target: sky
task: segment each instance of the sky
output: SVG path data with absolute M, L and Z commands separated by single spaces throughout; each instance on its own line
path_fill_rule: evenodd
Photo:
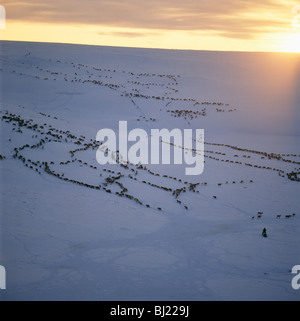
M 0 9 L 0 40 L 11 40 L 87 44 L 112 46 L 153 48 L 240 51 L 267 51 L 300 52 L 300 0 L 161 0 L 64 0 L 4 0 L 0 0 L 0 4 L 5 8 L 6 17 L 5 22 L 5 29 L 2 28 L 4 19 Z

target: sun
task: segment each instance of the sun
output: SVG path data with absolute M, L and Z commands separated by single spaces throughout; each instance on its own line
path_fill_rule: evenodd
M 289 34 L 285 36 L 280 46 L 281 51 L 287 52 L 300 53 L 300 32 L 298 32 L 296 33 Z

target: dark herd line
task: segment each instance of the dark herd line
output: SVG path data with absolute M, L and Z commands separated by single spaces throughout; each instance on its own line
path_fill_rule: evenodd
M 243 165 L 250 167 L 261 169 L 271 170 L 277 172 L 280 177 L 285 177 L 285 176 L 289 179 L 293 181 L 300 181 L 300 168 L 296 169 L 295 167 L 295 171 L 287 172 L 281 169 L 275 168 L 276 167 L 265 166 L 238 161 L 236 161 L 229 159 L 225 159 L 205 154 L 214 154 L 219 155 L 226 156 L 226 153 L 218 152 L 205 149 L 204 157 L 218 161 L 235 164 Z M 253 154 L 263 155 L 261 159 L 275 160 L 293 164 L 300 165 L 300 162 L 284 158 L 285 156 L 292 157 L 300 157 L 300 155 L 294 154 L 280 154 L 263 152 L 244 148 L 240 148 L 236 146 L 225 144 L 220 144 L 204 142 L 205 145 L 217 146 L 221 146 L 226 148 Z M 251 158 L 251 156 L 243 154 L 242 157 L 247 159 Z M 196 153 L 200 152 L 195 149 L 191 150 Z M 235 154 L 234 157 L 239 159 L 239 155 Z M 175 146 L 175 144 L 171 142 L 170 145 Z
M 284 216 L 287 219 L 297 216 L 295 215 L 297 214 L 293 213 L 291 214 L 284 215 L 280 214 L 276 214 L 276 219 L 279 219 Z M 263 216 L 264 212 L 260 211 L 258 212 L 257 213 L 255 217 L 255 215 L 250 218 L 253 220 L 254 220 L 256 216 L 257 219 L 261 219 Z

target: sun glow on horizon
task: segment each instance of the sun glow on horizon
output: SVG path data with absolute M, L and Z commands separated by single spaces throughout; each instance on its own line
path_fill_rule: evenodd
M 269 6 L 267 11 L 266 6 L 249 7 L 240 7 L 233 3 L 226 5 L 220 0 L 216 0 L 226 13 L 220 15 L 212 10 L 211 6 L 201 1 L 195 7 L 193 12 L 189 6 L 179 5 L 168 8 L 168 0 L 165 4 L 164 9 L 159 15 L 155 14 L 150 10 L 150 14 L 157 23 L 149 22 L 147 14 L 135 7 L 136 12 L 143 16 L 146 20 L 141 22 L 137 14 L 131 19 L 125 17 L 121 24 L 117 18 L 122 13 L 119 9 L 123 6 L 110 7 L 108 2 L 99 1 L 95 6 L 95 11 L 89 8 L 88 13 L 92 19 L 87 19 L 78 12 L 78 8 L 74 7 L 70 16 L 66 16 L 66 20 L 57 18 L 55 13 L 66 10 L 65 5 L 59 9 L 52 5 L 46 8 L 35 3 L 36 11 L 29 10 L 27 5 L 32 0 L 26 0 L 20 8 L 32 14 L 31 19 L 19 15 L 20 11 L 14 6 L 7 4 L 6 28 L 0 31 L 0 40 L 35 42 L 66 43 L 89 45 L 169 49 L 188 50 L 233 51 L 262 52 L 281 52 L 300 53 L 300 5 L 295 5 L 299 0 L 289 0 L 289 4 L 279 6 L 279 3 L 287 0 L 278 0 L 278 6 Z M 107 21 L 93 13 L 101 7 L 108 16 Z M 125 4 L 130 7 L 130 0 L 125 0 Z M 198 22 L 197 15 L 202 18 Z
M 232 39 L 211 33 L 183 31 L 178 30 L 174 31 L 138 29 L 134 28 L 114 28 L 96 25 L 78 25 L 74 26 L 67 24 L 29 23 L 7 21 L 7 26 L 6 30 L 0 30 L 0 40 L 66 43 L 109 46 L 128 47 L 157 48 L 164 49 L 208 50 L 219 51 L 248 51 L 283 52 L 300 53 L 300 31 L 285 34 L 266 34 L 262 35 L 256 39 Z
M 283 40 L 281 45 L 280 46 L 281 51 L 295 53 L 300 53 L 300 32 L 298 32 L 296 33 L 284 35 L 284 40 Z

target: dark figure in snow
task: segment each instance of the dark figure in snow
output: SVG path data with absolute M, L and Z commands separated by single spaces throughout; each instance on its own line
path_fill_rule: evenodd
M 265 237 L 267 237 L 266 228 L 264 228 L 262 232 L 262 236 Z

